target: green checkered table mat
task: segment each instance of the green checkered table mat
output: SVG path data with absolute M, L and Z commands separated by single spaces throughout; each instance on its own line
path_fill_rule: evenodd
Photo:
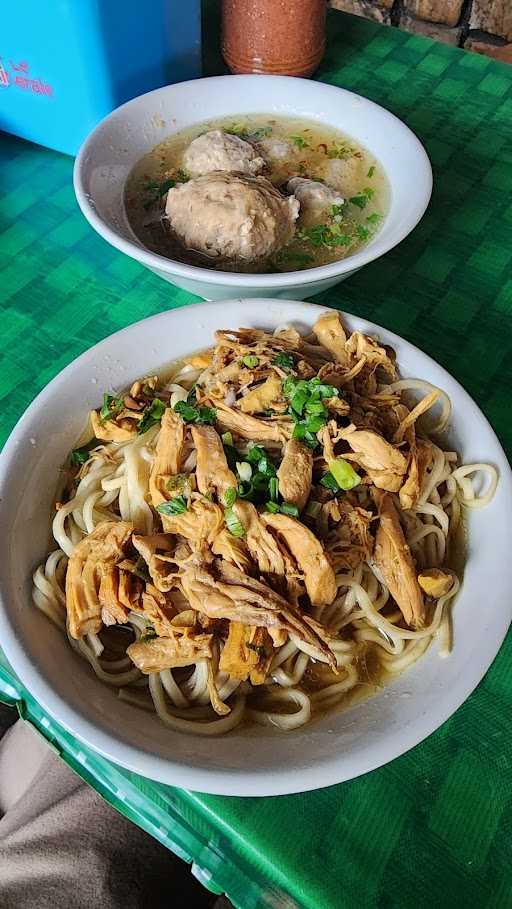
M 314 793 L 261 800 L 208 797 L 159 785 L 116 767 L 81 746 L 48 718 L 7 669 L 0 668 L 0 690 L 106 799 L 184 858 L 210 889 L 227 892 L 236 906 L 251 909 L 306 907 L 310 909 L 400 909 L 454 906 L 469 909 L 505 909 L 512 906 L 511 640 L 510 636 L 485 679 L 461 709 L 429 739 L 388 766 L 347 784 Z M 476 399 L 511 452 L 510 395 L 512 372 L 512 67 L 338 13 L 330 14 L 328 52 L 317 78 L 354 90 L 386 106 L 412 127 L 426 146 L 434 168 L 435 187 L 431 206 L 418 228 L 399 247 L 337 287 L 315 298 L 317 302 L 358 313 L 390 328 L 420 346 L 450 370 Z M 100 240 L 78 212 L 71 185 L 72 160 L 5 135 L 0 141 L 0 296 L 3 365 L 0 374 L 2 442 L 33 396 L 67 363 L 98 340 L 133 321 L 171 307 L 200 302 L 186 292 L 171 287 Z

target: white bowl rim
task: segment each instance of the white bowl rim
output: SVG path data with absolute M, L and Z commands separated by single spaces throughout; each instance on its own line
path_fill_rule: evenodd
M 304 286 L 351 273 L 388 252 L 406 238 L 417 225 L 428 207 L 432 192 L 433 181 L 431 164 L 423 145 L 412 130 L 395 115 L 382 106 L 359 94 L 328 83 L 313 81 L 308 84 L 317 86 L 320 93 L 329 92 L 364 102 L 370 110 L 375 109 L 386 116 L 392 128 L 407 139 L 414 151 L 419 184 L 424 181 L 424 192 L 414 199 L 409 209 L 405 212 L 401 227 L 392 240 L 386 239 L 386 220 L 374 240 L 355 254 L 337 262 L 308 269 L 277 274 L 251 274 L 217 271 L 185 264 L 150 251 L 123 237 L 110 227 L 98 214 L 87 193 L 84 181 L 84 164 L 99 135 L 109 120 L 143 98 L 156 97 L 172 89 L 204 82 L 221 84 L 223 80 L 279 80 L 296 83 L 296 78 L 287 76 L 245 75 L 221 75 L 164 86 L 125 102 L 100 121 L 81 146 L 74 165 L 73 178 L 74 191 L 81 211 L 97 233 L 113 246 L 151 269 L 186 279 L 227 287 L 243 285 L 248 288 L 284 288 L 298 282 Z
M 434 710 L 422 713 L 412 725 L 389 745 L 390 742 L 372 741 L 370 752 L 352 772 L 340 771 L 335 757 L 301 768 L 286 767 L 248 774 L 243 771 L 190 768 L 118 740 L 114 734 L 102 731 L 72 708 L 62 696 L 49 685 L 29 658 L 4 605 L 4 579 L 0 573 L 0 640 L 6 657 L 23 684 L 45 710 L 72 735 L 106 758 L 134 772 L 165 784 L 216 795 L 249 796 L 274 796 L 316 790 L 352 779 L 388 763 L 417 745 L 442 725 L 465 701 L 483 678 L 496 656 L 505 637 L 512 616 L 496 614 L 491 635 L 482 640 L 478 661 L 465 665 L 465 671 Z M 501 445 L 489 422 L 463 387 L 438 363 L 414 345 L 392 332 L 368 320 L 340 311 L 341 316 L 349 327 L 380 337 L 386 344 L 406 350 L 433 364 L 440 375 L 452 384 L 459 398 L 484 428 L 494 448 L 489 454 L 489 460 L 498 466 L 500 495 L 506 503 L 512 501 L 512 471 Z M 37 396 L 24 413 L 12 431 L 0 455 L 0 517 L 2 510 L 2 489 L 11 465 L 19 455 L 19 443 L 26 438 L 32 416 L 50 400 L 57 385 L 71 376 L 76 364 L 86 362 L 92 353 L 108 349 L 114 340 L 122 336 L 136 335 L 143 323 L 164 323 L 176 313 L 183 313 L 184 308 L 161 313 L 135 323 L 109 336 L 90 348 L 64 368 Z M 294 308 L 287 318 L 300 322 L 300 313 L 311 314 L 331 311 L 328 307 L 288 300 L 263 299 L 224 300 L 225 307 L 239 306 L 242 325 L 244 304 L 267 306 L 275 303 L 281 309 Z M 512 544 L 512 516 L 507 512 L 506 546 Z M 201 303 L 201 311 L 214 311 L 218 321 L 219 303 Z M 504 562 L 503 570 L 512 584 L 512 563 Z M 192 318 L 196 307 L 187 307 Z

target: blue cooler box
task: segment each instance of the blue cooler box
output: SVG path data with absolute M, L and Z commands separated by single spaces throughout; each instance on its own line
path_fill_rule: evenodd
M 74 155 L 89 131 L 106 115 L 120 104 L 136 96 L 169 83 L 197 77 L 201 75 L 201 0 L 24 0 L 3 4 L 0 19 L 0 128 L 42 145 Z

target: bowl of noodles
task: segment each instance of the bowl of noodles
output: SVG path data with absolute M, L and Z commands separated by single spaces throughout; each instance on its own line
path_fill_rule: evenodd
M 269 300 L 228 302 L 164 313 L 130 327 L 100 343 L 64 370 L 37 398 L 15 428 L 0 461 L 0 524 L 9 546 L 0 577 L 0 630 L 2 646 L 14 670 L 46 710 L 82 741 L 123 766 L 169 784 L 225 795 L 272 795 L 312 789 L 347 780 L 391 760 L 429 735 L 466 699 L 492 662 L 510 623 L 511 473 L 498 440 L 475 404 L 449 374 L 411 344 L 370 323 L 310 304 Z

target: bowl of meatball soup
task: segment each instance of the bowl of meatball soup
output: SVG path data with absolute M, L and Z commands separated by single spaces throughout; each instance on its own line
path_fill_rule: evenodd
M 307 298 L 334 285 L 393 248 L 413 230 L 428 205 L 432 187 L 432 170 L 423 146 L 407 126 L 383 108 L 354 93 L 318 82 L 278 76 L 244 75 L 206 78 L 164 87 L 127 102 L 107 116 L 88 137 L 77 156 L 74 173 L 75 192 L 84 216 L 104 239 L 169 282 L 209 300 L 243 297 Z

